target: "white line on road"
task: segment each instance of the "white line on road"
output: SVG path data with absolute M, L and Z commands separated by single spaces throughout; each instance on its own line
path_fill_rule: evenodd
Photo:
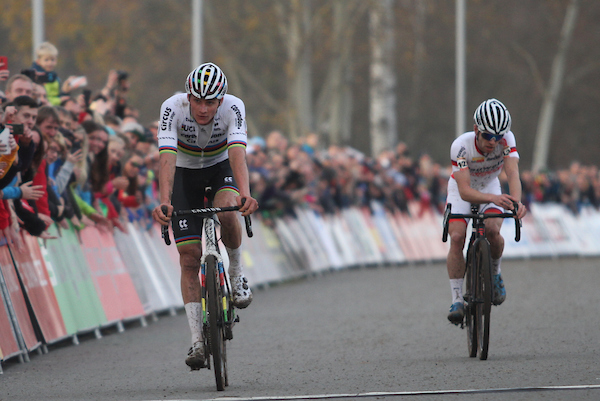
M 553 391 L 562 390 L 581 390 L 600 389 L 600 385 L 573 385 L 571 386 L 552 386 L 530 387 L 501 388 L 493 389 L 475 389 L 453 390 L 434 390 L 407 392 L 373 392 L 349 394 L 328 394 L 306 395 L 284 396 L 239 397 L 229 397 L 225 396 L 211 399 L 195 400 L 188 399 L 186 400 L 169 400 L 172 401 L 272 401 L 305 400 L 336 399 L 356 398 L 379 397 L 399 397 L 404 396 L 427 395 L 462 394 L 494 393 L 517 392 Z M 161 401 L 159 400 L 147 400 L 150 401 Z

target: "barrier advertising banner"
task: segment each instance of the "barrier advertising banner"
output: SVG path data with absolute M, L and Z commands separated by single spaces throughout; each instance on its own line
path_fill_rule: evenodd
M 18 276 L 9 250 L 7 245 L 3 245 L 0 249 L 0 268 L 5 281 L 6 287 L 13 309 L 16 321 L 14 322 L 17 326 L 15 329 L 16 335 L 19 336 L 19 331 L 22 336 L 26 349 L 30 350 L 34 349 L 41 344 L 36 337 L 25 299 L 21 289 Z
M 136 289 L 143 288 L 143 292 L 140 298 L 146 312 L 164 311 L 178 307 L 182 305 L 180 290 L 172 288 L 171 282 L 173 274 L 172 263 L 165 267 L 164 258 L 157 260 L 154 254 L 154 250 L 161 249 L 165 252 L 165 247 L 157 248 L 153 242 L 149 242 L 147 237 L 143 230 L 133 223 L 127 223 L 127 234 L 115 231 L 116 245 L 133 280 Z M 169 268 L 171 272 L 165 272 L 164 268 Z
M 67 334 L 62 316 L 39 246 L 37 239 L 25 232 L 22 232 L 23 243 L 24 248 L 22 252 L 15 251 L 12 247 L 9 247 L 13 260 L 21 279 L 28 298 L 45 341 L 49 343 L 57 339 L 65 337 Z
M 144 316 L 144 310 L 128 272 L 116 247 L 112 233 L 102 232 L 95 227 L 87 227 L 80 231 L 81 244 L 96 290 L 108 322 L 116 322 L 130 318 Z
M 243 254 L 243 263 L 246 276 L 251 286 L 255 283 L 266 283 L 277 282 L 283 279 L 291 270 L 286 258 L 281 249 L 281 244 L 271 228 L 267 227 L 261 221 L 253 220 L 253 231 L 254 235 L 251 239 L 244 236 L 242 244 Z
M 21 353 L 17 340 L 11 317 L 9 314 L 14 314 L 10 300 L 8 297 L 8 293 L 6 283 L 3 276 L 2 269 L 0 269 L 0 360 L 4 360 Z
M 75 229 L 71 228 L 58 231 L 56 227 L 52 226 L 48 230 L 50 234 L 60 237 L 48 241 L 40 246 L 61 312 L 67 333 L 71 335 L 80 332 L 94 330 L 107 322 L 102 306 L 97 293 Z
M 44 240 L 24 235 L 25 249 L 10 248 L 0 242 L 0 360 L 18 355 L 28 361 L 28 352 L 40 345 L 40 340 L 51 343 L 67 336 L 81 333 L 99 329 L 107 324 L 140 317 L 165 310 L 172 312 L 182 306 L 180 279 L 179 257 L 175 244 L 168 247 L 163 243 L 157 223 L 149 226 L 130 221 L 126 231 L 103 232 L 91 227 L 82 230 L 49 228 L 49 233 L 59 238 Z M 242 258 L 251 286 L 266 285 L 322 272 L 355 267 L 424 262 L 445 261 L 449 244 L 442 242 L 442 216 L 435 211 L 409 203 L 409 213 L 391 212 L 375 201 L 369 208 L 348 207 L 334 214 L 322 215 L 307 207 L 297 206 L 294 215 L 262 221 L 260 217 L 253 219 L 254 237 L 244 237 Z M 534 204 L 522 223 L 521 242 L 515 242 L 515 220 L 506 219 L 501 229 L 505 240 L 504 258 L 516 258 L 572 256 L 600 256 L 600 211 L 590 206 L 583 206 L 577 215 L 563 205 Z M 224 265 L 228 267 L 227 253 L 220 242 Z

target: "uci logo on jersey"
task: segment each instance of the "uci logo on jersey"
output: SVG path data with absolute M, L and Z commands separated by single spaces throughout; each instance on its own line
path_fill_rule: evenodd
M 195 132 L 195 128 L 194 126 L 190 126 L 183 124 L 181 126 L 181 130 L 187 132 Z

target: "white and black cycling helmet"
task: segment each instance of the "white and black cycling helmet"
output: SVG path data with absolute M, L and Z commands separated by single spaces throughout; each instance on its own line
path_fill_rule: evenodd
M 511 117 L 507 109 L 504 104 L 496 99 L 492 99 L 484 100 L 476 110 L 474 114 L 474 120 L 477 127 L 480 132 L 485 132 L 496 135 L 503 135 L 509 131 L 511 127 Z
M 226 94 L 228 86 L 226 77 L 222 70 L 214 63 L 203 63 L 192 71 L 187 77 L 185 87 L 187 93 L 199 98 L 210 100 L 211 99 L 222 99 L 225 94 Z

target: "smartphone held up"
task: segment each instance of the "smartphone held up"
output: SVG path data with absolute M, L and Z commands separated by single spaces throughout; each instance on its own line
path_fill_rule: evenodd
M 0 133 L 0 155 L 6 155 L 11 153 L 10 142 L 9 144 L 11 132 L 14 136 L 23 134 L 23 124 L 7 124 L 4 128 Z M 12 132 L 10 131 L 12 127 Z

